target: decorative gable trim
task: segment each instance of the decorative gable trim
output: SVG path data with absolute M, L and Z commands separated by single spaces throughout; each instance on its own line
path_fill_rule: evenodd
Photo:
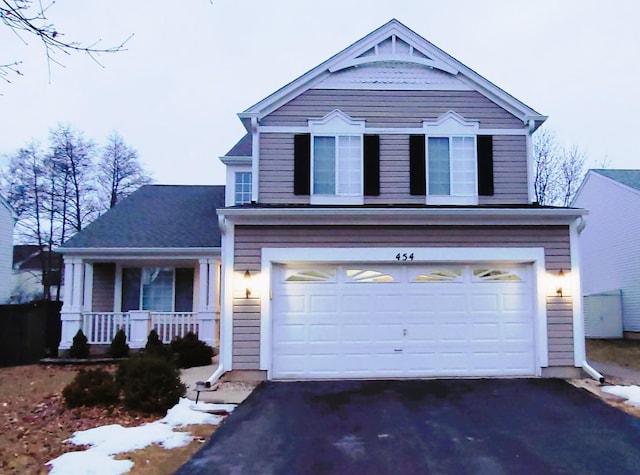
M 365 121 L 351 118 L 350 116 L 339 110 L 335 109 L 327 114 L 323 117 L 318 119 L 309 119 L 308 122 L 309 130 L 313 133 L 342 133 L 363 134 L 365 130 Z
M 420 50 L 420 48 L 402 39 L 396 34 L 392 34 L 355 58 L 348 58 L 330 67 L 329 71 L 333 73 L 344 69 L 362 65 L 380 62 L 399 62 L 412 63 L 444 71 L 452 75 L 457 75 L 459 70 L 441 61 L 432 59 L 429 55 Z
M 405 60 L 410 59 L 413 64 L 423 63 L 422 66 L 455 73 L 455 76 L 466 84 L 529 125 L 533 131 L 542 124 L 547 117 L 540 114 L 461 63 L 398 21 L 394 19 L 384 25 L 262 100 L 239 115 L 248 131 L 251 126 L 249 118 L 261 119 L 299 95 L 331 76 L 331 70 L 340 71 L 351 63 L 361 61 L 365 64 L 378 61 L 382 58 L 389 59 L 387 52 L 375 52 L 386 40 L 396 38 L 396 53 L 393 57 L 398 59 L 398 40 L 412 47 L 411 53 L 401 53 Z M 363 59 L 373 55 L 375 59 Z
M 477 135 L 479 128 L 479 121 L 468 121 L 454 111 L 450 110 L 442 115 L 434 121 L 423 121 L 423 127 L 426 134 L 430 135 L 434 134 L 441 135 Z

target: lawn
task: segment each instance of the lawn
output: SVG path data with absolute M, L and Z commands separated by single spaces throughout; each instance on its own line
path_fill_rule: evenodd
M 80 367 L 28 365 L 16 367 L 0 368 L 0 474 L 45 474 L 49 472 L 44 464 L 64 453 L 83 449 L 63 442 L 75 432 L 109 424 L 120 424 L 127 427 L 135 426 L 160 419 L 160 416 L 128 412 L 118 407 L 102 408 L 103 407 L 67 409 L 61 396 L 62 390 L 75 376 Z M 171 474 L 197 451 L 214 430 L 214 425 L 185 427 L 196 438 L 190 445 L 169 451 L 157 446 L 152 446 L 140 451 L 119 455 L 118 459 L 132 459 L 135 464 L 131 474 L 152 474 L 156 475 Z M 113 371 L 115 367 L 107 367 Z
M 640 340 L 597 339 L 587 339 L 586 346 L 587 357 L 589 361 L 596 361 L 625 367 L 640 371 Z

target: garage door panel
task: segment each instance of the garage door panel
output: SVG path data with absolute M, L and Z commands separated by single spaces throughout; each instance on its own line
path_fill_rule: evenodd
M 506 270 L 498 266 L 425 266 L 417 270 L 409 265 L 368 267 L 364 265 L 328 266 L 326 273 L 320 269 L 288 269 L 274 280 L 272 314 L 273 357 L 271 377 L 278 378 L 350 378 L 359 377 L 535 375 L 533 310 L 534 306 L 532 284 L 526 280 L 530 270 L 525 266 L 513 266 Z M 297 279 L 325 279 L 287 282 L 281 275 L 293 276 Z

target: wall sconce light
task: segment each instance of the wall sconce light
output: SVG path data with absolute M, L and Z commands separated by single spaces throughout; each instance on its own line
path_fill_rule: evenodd
M 245 290 L 245 298 L 247 298 L 248 299 L 251 295 L 251 290 L 250 286 L 251 278 L 251 274 L 249 270 L 246 270 L 244 274 L 244 280 L 246 289 Z
M 558 297 L 563 297 L 563 287 L 565 284 L 565 274 L 562 268 L 558 273 L 557 280 L 557 284 L 556 293 Z

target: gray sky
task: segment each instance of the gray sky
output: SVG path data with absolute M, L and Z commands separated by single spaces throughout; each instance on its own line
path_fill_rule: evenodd
M 553 129 L 564 146 L 577 145 L 589 154 L 590 167 L 608 159 L 611 168 L 639 168 L 640 162 L 635 139 L 636 116 L 640 108 L 640 3 L 636 0 L 537 0 L 533 2 L 486 0 L 411 1 L 299 0 L 173 0 L 60 0 L 50 9 L 50 17 L 68 38 L 89 41 L 101 38 L 104 45 L 116 44 L 134 32 L 125 52 L 101 57 L 104 69 L 85 56 L 57 57 L 66 67 L 52 65 L 50 83 L 44 50 L 35 38 L 26 37 L 28 47 L 0 25 L 0 63 L 21 58 L 24 77 L 12 77 L 12 84 L 0 84 L 0 156 L 14 151 L 33 138 L 45 140 L 50 129 L 59 123 L 70 123 L 99 143 L 115 129 L 135 148 L 159 184 L 224 184 L 224 169 L 218 159 L 245 133 L 237 114 L 393 18 L 399 21 L 539 112 L 550 117 L 544 127 Z

